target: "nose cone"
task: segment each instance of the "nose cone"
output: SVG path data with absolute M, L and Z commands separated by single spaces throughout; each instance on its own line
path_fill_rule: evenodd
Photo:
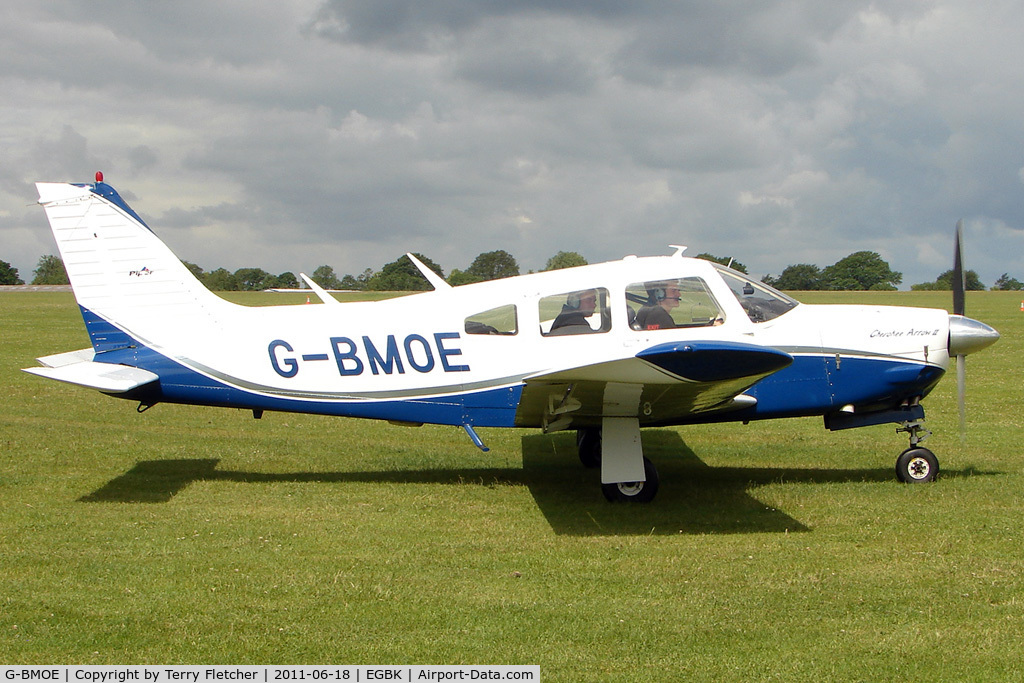
M 991 327 L 979 321 L 959 315 L 949 315 L 949 337 L 948 350 L 950 355 L 966 355 L 984 349 L 997 341 L 1000 337 L 999 333 Z

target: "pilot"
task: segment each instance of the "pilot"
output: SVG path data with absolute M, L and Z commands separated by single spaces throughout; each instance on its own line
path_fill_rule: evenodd
M 662 282 L 651 282 L 644 284 L 648 294 L 648 301 L 637 313 L 633 327 L 642 330 L 670 329 L 676 327 L 676 323 L 669 312 L 680 305 L 680 290 L 677 283 L 670 281 Z
M 597 289 L 589 289 L 569 293 L 560 313 L 552 323 L 549 335 L 564 335 L 590 333 L 595 332 L 587 320 L 595 313 L 597 305 Z

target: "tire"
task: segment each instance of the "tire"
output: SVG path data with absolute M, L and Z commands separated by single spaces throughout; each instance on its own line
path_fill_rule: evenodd
M 584 467 L 592 469 L 600 467 L 601 461 L 602 435 L 600 429 L 597 428 L 577 429 L 577 447 L 579 458 Z
M 602 484 L 602 492 L 609 502 L 622 502 L 645 503 L 651 502 L 656 495 L 659 487 L 659 481 L 657 470 L 648 458 L 644 457 L 644 468 L 646 481 L 640 482 L 625 482 L 606 484 Z
M 930 450 L 920 447 L 912 447 L 904 451 L 898 458 L 896 464 L 896 475 L 900 482 L 907 483 L 926 483 L 934 481 L 939 473 L 939 465 L 937 457 Z

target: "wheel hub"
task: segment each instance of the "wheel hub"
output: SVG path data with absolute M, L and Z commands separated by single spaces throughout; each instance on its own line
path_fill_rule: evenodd
M 619 491 L 626 496 L 636 496 L 641 492 L 644 486 L 644 482 L 622 482 L 617 484 Z
M 924 479 L 930 474 L 930 466 L 927 460 L 921 457 L 915 457 L 910 462 L 907 469 L 909 474 L 916 479 Z

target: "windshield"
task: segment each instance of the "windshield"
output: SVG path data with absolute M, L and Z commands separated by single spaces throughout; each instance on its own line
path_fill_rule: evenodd
M 797 301 L 763 283 L 755 281 L 743 274 L 724 266 L 713 264 L 716 268 L 752 322 L 759 323 L 772 320 L 788 312 L 798 305 Z

